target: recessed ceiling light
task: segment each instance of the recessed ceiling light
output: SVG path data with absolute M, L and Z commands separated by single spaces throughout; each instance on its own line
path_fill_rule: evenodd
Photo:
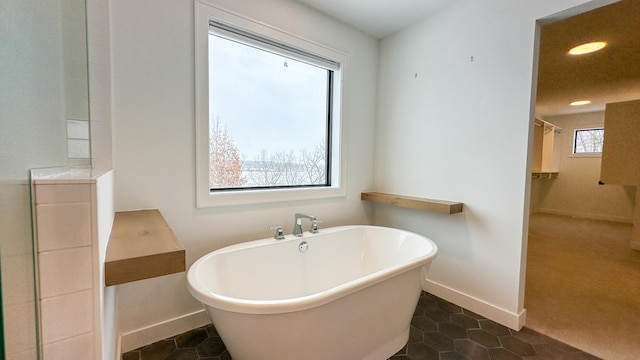
M 591 42 L 579 45 L 574 47 L 569 50 L 569 54 L 574 55 L 581 55 L 594 52 L 602 49 L 606 47 L 607 43 L 602 41 L 598 41 L 596 42 Z
M 589 104 L 592 102 L 589 100 L 582 100 L 578 101 L 575 101 L 570 103 L 571 106 L 580 106 Z

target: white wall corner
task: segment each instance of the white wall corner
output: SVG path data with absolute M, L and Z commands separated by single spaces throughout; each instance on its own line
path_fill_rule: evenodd
M 524 326 L 526 318 L 526 309 L 522 309 L 519 313 L 514 313 L 461 292 L 427 279 L 422 282 L 423 290 L 443 299 L 487 318 L 488 319 L 512 329 L 518 331 Z

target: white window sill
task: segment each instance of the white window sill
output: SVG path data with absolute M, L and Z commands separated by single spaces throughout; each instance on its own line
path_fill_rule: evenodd
M 600 158 L 602 157 L 602 153 L 585 153 L 583 154 L 573 154 L 568 157 L 572 158 Z
M 275 189 L 245 190 L 231 191 L 216 191 L 200 194 L 197 199 L 197 207 L 199 208 L 233 206 L 255 204 L 272 203 L 329 198 L 342 197 L 346 195 L 345 188 L 335 187 L 299 188 Z

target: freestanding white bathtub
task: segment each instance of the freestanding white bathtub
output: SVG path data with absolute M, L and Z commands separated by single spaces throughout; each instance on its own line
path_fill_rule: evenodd
M 288 235 L 283 240 L 265 239 L 238 244 L 209 253 L 195 262 L 188 271 L 188 285 L 190 293 L 204 305 L 229 352 L 234 360 L 303 359 L 381 360 L 389 358 L 403 347 L 408 341 L 410 322 L 421 291 L 421 280 L 437 252 L 437 246 L 428 238 L 402 230 L 369 226 L 344 226 L 324 229 L 317 234 L 304 233 L 303 237 Z

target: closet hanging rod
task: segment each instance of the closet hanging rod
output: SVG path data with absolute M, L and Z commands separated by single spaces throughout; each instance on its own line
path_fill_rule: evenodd
M 546 121 L 536 118 L 535 117 L 534 125 L 537 126 L 541 127 L 544 126 L 545 128 L 548 127 L 553 128 L 555 132 L 560 133 L 561 133 L 562 128 L 559 127 Z

